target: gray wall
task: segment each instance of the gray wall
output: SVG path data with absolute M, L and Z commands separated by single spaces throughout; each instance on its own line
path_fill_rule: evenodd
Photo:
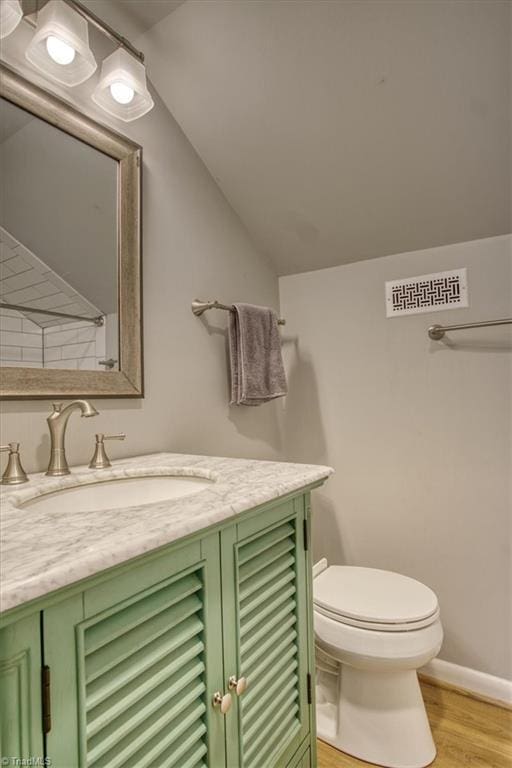
M 160 450 L 271 458 L 280 455 L 275 403 L 258 408 L 230 408 L 224 331 L 227 319 L 224 313 L 210 313 L 204 321 L 193 316 L 189 304 L 194 297 L 218 298 L 227 302 L 239 300 L 278 306 L 278 285 L 275 273 L 254 248 L 245 230 L 171 115 L 157 97 L 155 109 L 145 117 L 122 130 L 144 147 L 144 336 L 146 400 L 95 401 L 101 416 L 90 420 L 73 417 L 68 429 L 68 460 L 73 464 L 86 461 L 92 453 L 94 432 L 127 431 L 127 440 L 112 447 L 111 456 L 128 456 Z M 2 441 L 21 440 L 23 460 L 27 470 L 43 469 L 48 459 L 48 432 L 45 420 L 50 408 L 50 402 L 3 402 L 1 425 Z
M 512 676 L 510 619 L 511 546 L 511 449 L 512 333 L 507 327 L 452 333 L 450 345 L 430 341 L 425 333 L 429 324 L 462 322 L 512 316 L 511 236 L 441 247 L 281 278 L 281 311 L 287 320 L 287 358 L 290 392 L 282 413 L 286 455 L 291 459 L 332 464 L 337 473 L 316 496 L 314 543 L 316 557 L 326 555 L 330 561 L 396 570 L 429 584 L 439 596 L 446 635 L 441 658 L 502 677 Z M 468 266 L 470 308 L 385 319 L 384 281 Z

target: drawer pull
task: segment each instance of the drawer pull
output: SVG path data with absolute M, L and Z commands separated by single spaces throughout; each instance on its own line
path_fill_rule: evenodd
M 232 697 L 230 693 L 222 695 L 220 691 L 218 691 L 213 695 L 212 702 L 213 707 L 220 707 L 220 712 L 224 715 L 228 712 L 231 707 L 232 703 Z

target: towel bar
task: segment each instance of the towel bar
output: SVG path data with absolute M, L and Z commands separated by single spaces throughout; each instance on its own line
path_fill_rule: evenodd
M 205 311 L 212 309 L 219 309 L 227 311 L 233 311 L 233 307 L 221 303 L 216 300 L 210 301 L 203 301 L 196 298 L 192 303 L 191 307 L 193 314 L 197 316 L 201 316 Z M 285 325 L 286 321 L 282 318 L 278 318 L 278 325 Z
M 447 331 L 470 329 L 477 328 L 503 325 L 512 324 L 512 318 L 504 318 L 495 320 L 445 326 L 437 325 L 433 325 L 428 328 L 428 336 L 433 340 L 441 340 Z

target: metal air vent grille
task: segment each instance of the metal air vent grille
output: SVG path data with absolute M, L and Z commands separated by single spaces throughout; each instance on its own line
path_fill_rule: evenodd
M 386 311 L 387 317 L 416 314 L 464 307 L 468 307 L 467 270 L 463 268 L 461 269 L 453 270 L 386 282 Z

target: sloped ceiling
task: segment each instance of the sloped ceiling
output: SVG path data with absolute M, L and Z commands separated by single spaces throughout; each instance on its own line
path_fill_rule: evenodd
M 280 275 L 450 243 L 510 232 L 510 2 L 498 0 L 188 0 L 139 39 L 147 53 L 151 80 L 261 249 L 272 259 Z

